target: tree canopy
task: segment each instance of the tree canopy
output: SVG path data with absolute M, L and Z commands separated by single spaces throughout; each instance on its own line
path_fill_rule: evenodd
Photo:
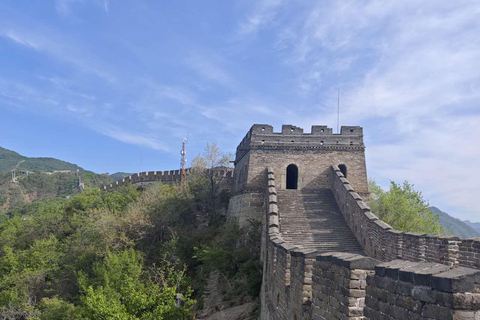
M 390 183 L 390 187 L 388 191 L 384 190 L 380 187 L 373 180 L 369 180 L 369 189 L 371 193 L 371 206 L 372 212 L 376 214 L 380 219 L 389 224 L 395 229 L 408 232 L 415 232 L 431 234 L 443 234 L 444 230 L 440 224 L 438 216 L 433 214 L 429 209 L 429 205 L 423 198 L 421 192 L 415 190 L 413 185 L 406 181 L 402 184 L 398 184 L 392 181 Z

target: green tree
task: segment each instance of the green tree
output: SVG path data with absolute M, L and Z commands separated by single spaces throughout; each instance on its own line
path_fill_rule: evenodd
M 192 167 L 193 171 L 190 177 L 191 190 L 199 201 L 196 201 L 204 207 L 204 211 L 208 212 L 210 216 L 210 221 L 213 225 L 220 221 L 220 210 L 225 202 L 225 192 L 220 189 L 223 177 L 221 176 L 215 176 L 217 169 L 227 169 L 232 156 L 221 152 L 216 143 L 208 143 L 203 153 L 196 156 L 192 162 Z M 227 201 L 228 204 L 228 196 Z
M 79 278 L 80 286 L 83 292 L 82 305 L 84 316 L 90 319 L 98 319 L 113 320 L 120 319 L 128 320 L 181 319 L 192 315 L 191 309 L 196 302 L 190 298 L 191 292 L 188 288 L 182 293 L 183 301 L 181 305 L 177 305 L 177 295 L 180 291 L 184 275 L 183 271 L 176 270 L 173 266 L 166 264 L 161 268 L 152 268 L 150 272 L 145 271 L 141 253 L 132 249 L 128 249 L 122 252 L 109 254 L 103 262 L 98 262 L 94 268 L 94 278 L 90 279 L 83 273 Z
M 415 232 L 431 234 L 443 234 L 443 229 L 439 222 L 438 216 L 432 214 L 428 209 L 428 204 L 423 198 L 421 192 L 415 190 L 413 185 L 405 181 L 400 185 L 391 181 L 389 190 L 385 191 L 372 180 L 369 180 L 369 187 L 371 194 L 371 204 L 372 212 L 376 214 L 380 219 L 389 224 L 396 229 L 407 232 Z

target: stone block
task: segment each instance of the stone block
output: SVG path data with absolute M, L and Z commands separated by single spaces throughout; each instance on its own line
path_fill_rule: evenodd
M 462 267 L 458 267 L 442 273 L 436 274 L 432 276 L 432 286 L 437 290 L 447 292 L 467 292 L 475 290 L 475 278 L 480 275 L 480 270 L 478 270 Z

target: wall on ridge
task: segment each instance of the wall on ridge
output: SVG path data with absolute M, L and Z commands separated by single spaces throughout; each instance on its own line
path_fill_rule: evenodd
M 372 257 L 384 261 L 399 259 L 440 263 L 445 265 L 454 266 L 458 265 L 471 268 L 480 268 L 480 238 L 462 239 L 453 236 L 431 235 L 398 231 L 382 221 L 370 211 L 370 209 L 362 199 L 355 191 L 337 167 L 333 165 L 330 169 L 330 181 L 333 194 L 347 223 L 366 253 Z
M 124 178 L 109 185 L 103 186 L 102 190 L 107 191 L 111 191 L 117 188 L 122 186 L 126 186 L 131 184 L 139 186 L 143 186 L 151 184 L 156 182 L 173 183 L 179 183 L 181 180 L 181 170 L 172 170 L 168 171 L 156 171 L 142 172 L 136 173 Z M 214 175 L 221 183 L 221 188 L 231 189 L 230 188 L 233 177 L 233 168 L 214 168 Z M 192 172 L 192 168 L 187 168 L 186 171 L 187 176 Z

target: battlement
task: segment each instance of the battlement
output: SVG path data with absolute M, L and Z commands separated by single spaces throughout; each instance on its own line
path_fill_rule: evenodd
M 273 126 L 265 124 L 254 124 L 237 147 L 235 163 L 237 163 L 250 149 L 310 149 L 339 150 L 357 150 L 364 149 L 363 136 L 363 128 L 358 126 L 342 126 L 340 134 L 335 134 L 332 129 L 322 125 L 313 125 L 310 133 L 305 133 L 303 128 L 291 125 L 282 125 L 282 132 L 274 132 Z
M 143 172 L 135 173 L 124 178 L 111 184 L 104 186 L 100 189 L 106 191 L 111 191 L 116 189 L 122 186 L 132 185 L 143 186 L 151 184 L 156 182 L 171 183 L 179 183 L 181 180 L 181 170 L 171 170 L 167 171 L 155 171 Z M 233 168 L 215 168 L 213 173 L 215 178 L 225 178 L 227 186 L 229 184 L 233 176 Z M 192 168 L 187 168 L 186 171 L 187 176 L 192 172 Z

